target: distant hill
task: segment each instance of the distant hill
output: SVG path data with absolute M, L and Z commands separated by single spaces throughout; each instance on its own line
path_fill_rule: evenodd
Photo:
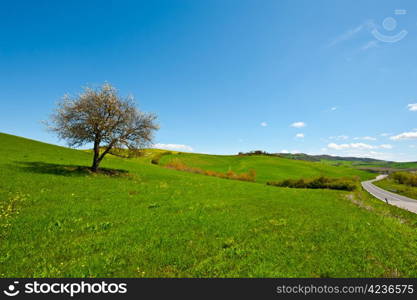
M 376 163 L 393 163 L 390 161 L 388 161 L 370 158 L 354 157 L 330 156 L 332 155 L 310 155 L 302 153 L 291 154 L 287 153 L 278 153 L 277 156 L 293 159 L 301 160 L 314 161 L 320 161 L 324 160 L 333 161 L 348 161 L 355 162 Z
M 333 156 L 329 155 L 311 155 L 303 153 L 270 153 L 260 150 L 257 150 L 245 153 L 241 152 L 240 151 L 238 155 L 244 156 L 259 155 L 273 156 L 277 156 L 290 159 L 310 161 L 324 161 L 322 160 L 331 161 L 347 161 L 352 162 L 373 163 L 377 163 L 381 164 L 388 163 L 393 163 L 390 161 L 388 161 L 370 158 L 352 157 Z
M 398 162 L 382 160 L 372 158 L 360 157 L 348 157 L 325 155 L 311 155 L 303 153 L 269 153 L 259 150 L 243 153 L 241 152 L 237 155 L 242 156 L 249 156 L 258 155 L 271 156 L 303 161 L 316 162 L 320 162 L 335 166 L 340 166 L 342 165 L 354 167 L 367 171 L 372 172 L 383 172 L 381 173 L 393 172 L 405 169 L 409 171 L 417 171 L 417 162 Z

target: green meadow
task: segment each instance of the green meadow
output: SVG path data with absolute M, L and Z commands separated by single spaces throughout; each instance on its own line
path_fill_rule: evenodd
M 360 190 L 353 192 L 281 188 L 265 185 L 265 181 L 291 178 L 323 176 L 336 177 L 357 176 L 362 179 L 373 178 L 372 174 L 349 167 L 263 156 L 219 156 L 179 153 L 162 156 L 158 165 L 150 162 L 157 151 L 148 151 L 146 157 L 129 159 L 108 155 L 100 166 L 105 169 L 100 174 L 91 174 L 86 167 L 91 165 L 91 153 L 52 145 L 0 133 L 0 277 L 417 277 L 417 216 L 372 198 Z M 188 164 L 208 170 L 244 172 L 253 167 L 257 173 L 256 183 L 225 179 L 169 169 L 163 166 L 175 157 Z
M 243 155 L 228 156 L 224 155 L 212 155 L 188 153 L 173 153 L 168 155 L 163 155 L 160 160 L 160 165 L 165 165 L 174 160 L 179 160 L 192 167 L 196 167 L 215 171 L 224 172 L 231 170 L 239 173 L 254 169 L 256 173 L 257 182 L 262 183 L 290 178 L 293 179 L 304 177 L 308 178 L 321 176 L 336 177 L 358 177 L 363 180 L 375 178 L 374 174 L 356 169 L 348 166 L 334 166 L 321 162 L 312 162 L 300 160 L 296 160 L 272 156 L 256 155 L 247 156 Z

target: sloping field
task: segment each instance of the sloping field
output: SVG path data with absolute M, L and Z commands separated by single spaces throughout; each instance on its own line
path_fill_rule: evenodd
M 174 160 L 179 160 L 189 166 L 201 168 L 205 170 L 210 170 L 222 172 L 226 172 L 229 170 L 240 173 L 252 169 L 256 170 L 257 176 L 257 181 L 262 183 L 290 178 L 299 178 L 303 177 L 308 178 L 321 176 L 336 177 L 344 177 L 357 176 L 362 180 L 372 179 L 376 175 L 347 166 L 333 166 L 326 163 L 297 160 L 271 156 L 258 155 L 246 156 L 240 156 L 236 155 L 232 156 L 212 155 L 188 153 L 175 153 L 162 156 L 160 160 L 161 165 L 165 165 Z
M 144 160 L 107 157 L 102 166 L 111 169 L 102 174 L 91 174 L 83 167 L 90 164 L 90 154 L 84 151 L 71 150 L 0 133 L 0 277 L 290 277 L 320 277 L 417 276 L 417 217 L 402 210 L 384 205 L 381 201 L 364 198 L 360 193 L 355 194 L 326 190 L 308 190 L 271 187 L 261 184 L 223 179 L 167 169 Z M 287 161 L 287 170 L 292 170 L 291 161 Z

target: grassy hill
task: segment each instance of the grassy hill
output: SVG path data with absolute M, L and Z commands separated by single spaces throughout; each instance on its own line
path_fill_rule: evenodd
M 417 170 L 417 162 L 400 162 L 378 161 L 366 161 L 360 162 L 362 161 L 346 160 L 329 160 L 324 159 L 321 162 L 336 166 L 343 165 L 353 167 L 364 170 L 385 171 L 390 171 L 392 172 L 404 170 Z
M 372 163 L 370 164 L 379 163 L 390 163 L 387 161 L 376 159 L 363 157 L 348 157 L 328 155 L 311 155 L 303 153 L 278 153 L 279 156 L 298 160 L 317 161 L 330 161 L 339 162 L 362 163 Z
M 417 169 L 417 162 L 398 162 L 388 161 L 370 158 L 352 157 L 347 157 L 324 155 L 310 155 L 302 153 L 293 154 L 287 153 L 280 153 L 278 154 L 272 154 L 274 155 L 286 158 L 297 160 L 320 162 L 325 163 L 329 165 L 339 166 L 343 165 L 347 166 L 351 166 L 364 169 L 369 168 L 371 171 L 374 167 L 374 171 L 378 171 L 378 168 L 388 169 L 392 169 L 392 171 L 406 169 Z
M 246 172 L 251 169 L 256 170 L 257 176 L 257 181 L 262 183 L 290 178 L 313 177 L 321 176 L 336 177 L 342 177 L 357 176 L 363 180 L 374 178 L 374 174 L 346 166 L 333 166 L 325 163 L 297 160 L 275 156 L 255 155 L 247 156 L 231 155 L 233 156 L 219 155 L 212 155 L 188 153 L 173 153 L 173 154 L 161 156 L 160 165 L 165 165 L 174 160 L 179 160 L 189 166 L 201 168 L 206 170 L 210 170 L 222 172 L 226 172 L 230 170 L 237 172 Z
M 310 277 L 417 276 L 417 216 L 368 197 L 359 192 L 353 193 L 324 190 L 308 190 L 271 187 L 264 184 L 223 179 L 167 169 L 150 163 L 148 159 L 126 159 L 109 156 L 103 162 L 103 167 L 111 169 L 101 174 L 91 174 L 82 166 L 90 166 L 91 153 L 46 144 L 0 133 L 0 277 Z M 305 165 L 291 166 L 292 160 L 279 160 L 270 163 L 277 169 L 271 176 L 275 179 L 283 172 L 288 176 L 306 176 L 324 172 L 320 165 L 310 168 Z M 234 163 L 227 157 L 215 165 L 215 156 L 208 166 L 222 168 L 255 166 L 261 183 L 268 177 L 266 170 L 268 161 L 255 157 L 246 164 L 239 162 Z M 346 168 L 330 169 L 336 177 L 353 171 Z

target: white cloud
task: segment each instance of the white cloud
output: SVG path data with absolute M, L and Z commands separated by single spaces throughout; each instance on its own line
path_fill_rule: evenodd
M 327 146 L 328 148 L 336 150 L 341 150 L 355 148 L 359 148 L 359 145 L 356 144 L 363 144 L 362 148 L 365 149 L 372 149 L 370 148 L 372 147 L 368 148 L 367 145 L 367 144 L 360 143 L 354 144 L 343 144 L 329 143 Z
M 154 148 L 170 150 L 177 151 L 193 151 L 193 148 L 187 145 L 179 144 L 164 144 L 158 143 L 153 145 Z
M 338 108 L 336 107 L 331 107 L 330 110 L 332 111 L 334 111 Z
M 280 151 L 280 153 L 287 154 L 291 153 L 292 154 L 300 153 L 300 151 L 298 150 L 293 150 L 289 151 L 285 149 L 284 149 Z
M 381 133 L 380 136 L 385 137 L 392 135 L 391 133 Z
M 267 122 L 262 122 L 259 124 L 263 127 L 264 127 L 268 126 Z
M 295 138 L 304 138 L 305 137 L 303 133 L 297 133 L 295 136 Z
M 404 132 L 400 134 L 393 136 L 390 137 L 391 140 L 404 140 L 413 139 L 417 139 L 417 131 L 413 131 L 415 132 Z
M 306 125 L 305 123 L 300 121 L 301 122 L 295 122 L 290 125 L 292 127 L 297 128 L 301 128 L 306 126 Z
M 384 144 L 377 146 L 371 145 L 364 143 L 347 143 L 343 144 L 329 143 L 327 146 L 328 148 L 336 150 L 345 150 L 352 149 L 361 150 L 380 149 L 390 149 L 393 147 L 392 146 L 388 144 Z
M 373 141 L 378 140 L 374 137 L 369 136 L 366 136 L 362 137 L 355 137 L 354 140 L 366 140 Z
M 417 111 L 417 103 L 410 103 L 412 104 L 408 104 L 407 107 L 409 111 Z
M 341 135 L 337 136 L 331 136 L 327 139 L 334 140 L 345 140 L 349 139 L 349 136 L 345 135 Z

